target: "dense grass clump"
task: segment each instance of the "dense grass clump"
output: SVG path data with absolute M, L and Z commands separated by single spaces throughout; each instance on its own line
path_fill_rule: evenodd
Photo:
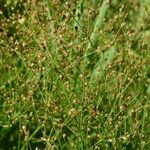
M 141 1 L 123 0 L 72 0 L 68 1 L 62 0 L 9 0 L 5 1 L 0 2 L 0 149 L 5 150 L 40 150 L 38 149 L 47 150 L 59 149 L 66 150 L 97 150 L 101 149 L 118 150 L 125 149 L 142 150 L 148 150 L 150 146 L 150 41 L 150 1 L 146 0 Z

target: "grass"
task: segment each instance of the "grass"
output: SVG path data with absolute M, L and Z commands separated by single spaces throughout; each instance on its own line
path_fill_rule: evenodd
M 21 0 L 3 1 L 0 6 L 1 13 L 0 16 L 0 120 L 0 149 L 5 150 L 37 150 L 41 149 L 50 150 L 54 149 L 91 150 L 112 150 L 122 150 L 131 149 L 148 150 L 150 146 L 150 46 L 149 42 L 150 34 L 150 25 L 149 20 L 150 4 L 149 0 L 139 1 L 134 2 L 131 0 L 125 1 L 121 0 L 103 1 L 99 0 L 85 1 L 42 0 L 41 1 L 31 0 L 22 2 Z

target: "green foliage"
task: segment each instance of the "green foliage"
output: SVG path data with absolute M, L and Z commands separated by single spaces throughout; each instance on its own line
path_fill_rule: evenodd
M 97 81 L 102 79 L 102 77 L 104 74 L 107 67 L 107 66 L 112 64 L 114 59 L 115 59 L 117 51 L 116 48 L 116 46 L 112 46 L 109 50 L 104 53 L 101 54 L 100 57 L 99 61 L 96 63 L 95 67 L 91 76 L 91 82 L 96 82 L 97 84 Z
M 5 150 L 25 150 L 40 149 L 51 150 L 60 149 L 69 150 L 112 149 L 136 149 L 147 150 L 150 146 L 150 128 L 149 124 L 150 118 L 150 50 L 150 30 L 149 13 L 150 11 L 149 0 L 126 1 L 122 0 L 94 0 L 90 1 L 78 0 L 64 1 L 66 0 L 8 0 L 6 1 L 2 0 L 0 4 L 0 75 L 0 149 Z
M 93 31 L 92 31 L 90 39 L 91 39 L 91 42 L 88 43 L 87 49 L 91 49 L 92 44 L 94 47 L 97 47 L 96 43 L 97 43 L 98 36 L 98 32 L 104 21 L 107 10 L 109 6 L 109 3 L 105 1 L 104 1 L 100 7 L 99 9 L 99 13 L 97 17 L 96 16 L 96 21 L 95 22 Z

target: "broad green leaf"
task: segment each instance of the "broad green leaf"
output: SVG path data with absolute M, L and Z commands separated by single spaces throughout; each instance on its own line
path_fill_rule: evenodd
M 107 66 L 112 63 L 114 59 L 116 56 L 116 46 L 112 46 L 109 50 L 104 53 L 104 54 L 102 53 L 99 60 L 95 66 L 95 68 L 92 73 L 91 78 L 91 83 L 95 83 L 97 80 L 101 79 L 104 73 Z

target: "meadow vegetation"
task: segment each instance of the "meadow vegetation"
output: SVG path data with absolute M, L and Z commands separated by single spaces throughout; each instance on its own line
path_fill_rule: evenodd
M 79 150 L 148 150 L 150 147 L 150 0 L 65 0 L 1 0 L 0 7 L 0 150 Z

